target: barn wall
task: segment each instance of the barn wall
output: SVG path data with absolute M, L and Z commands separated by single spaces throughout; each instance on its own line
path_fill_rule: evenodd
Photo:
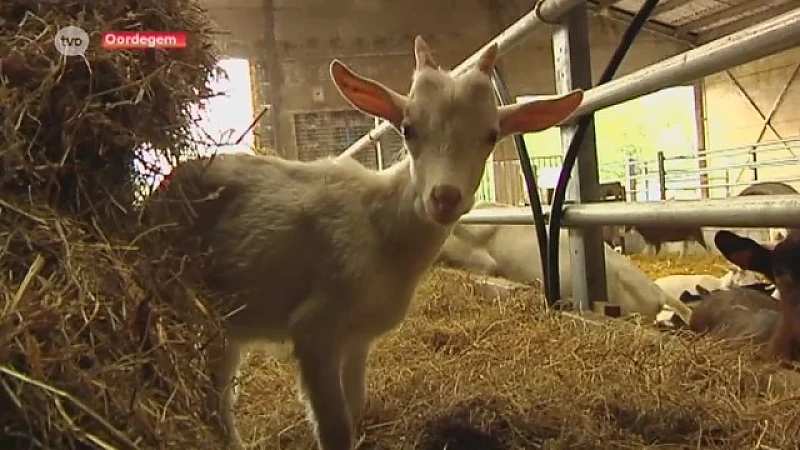
M 706 115 L 706 130 L 709 149 L 723 149 L 751 144 L 758 140 L 764 121 L 728 75 L 721 73 L 705 79 Z M 731 73 L 763 113 L 767 115 L 781 92 L 800 62 L 800 49 L 793 49 L 732 69 Z M 800 101 L 800 74 L 788 87 L 782 102 L 777 108 L 771 122 L 778 134 L 768 128 L 761 141 L 767 141 L 800 136 L 800 110 L 796 106 Z M 770 180 L 790 178 L 800 178 L 800 165 L 764 167 L 758 169 L 758 180 Z M 759 161 L 780 160 L 800 157 L 800 145 L 796 144 L 788 146 L 772 146 L 773 151 L 760 150 L 757 156 Z M 748 159 L 748 154 L 735 157 L 711 159 L 710 166 L 719 167 L 733 163 L 742 163 Z M 747 182 L 753 179 L 752 171 L 745 169 L 731 174 L 733 181 Z M 796 189 L 800 190 L 800 182 L 790 182 Z M 739 192 L 744 186 L 731 188 L 733 193 Z
M 208 7 L 208 12 L 212 20 L 218 29 L 219 33 L 216 37 L 216 43 L 220 51 L 225 57 L 234 58 L 244 58 L 248 59 L 258 57 L 262 52 L 263 41 L 267 27 L 267 13 L 261 5 L 261 2 L 254 2 L 249 5 L 245 4 L 229 6 L 214 3 Z
M 279 114 L 281 153 L 292 158 L 314 157 L 340 150 L 372 125 L 355 115 L 338 93 L 330 80 L 328 69 L 331 58 L 338 57 L 360 73 L 380 80 L 392 88 L 402 91 L 407 90 L 413 65 L 412 41 L 416 34 L 421 34 L 431 46 L 439 63 L 447 68 L 454 66 L 531 8 L 535 2 L 531 0 L 502 1 L 494 0 L 451 0 L 432 2 L 421 0 L 398 2 L 390 0 L 342 0 L 335 2 L 320 0 L 273 0 L 272 5 L 275 23 L 275 38 L 282 80 Z M 513 95 L 553 93 L 554 87 L 550 30 L 542 28 L 503 60 L 501 66 Z M 229 54 L 254 58 L 264 57 L 258 44 L 263 44 L 268 29 L 264 7 L 228 9 L 216 7 L 211 11 L 221 28 L 230 33 L 219 36 Z M 639 38 L 623 64 L 621 73 L 627 73 L 682 51 L 682 46 L 645 32 Z M 625 28 L 623 24 L 596 17 L 591 17 L 591 39 L 594 45 L 592 69 L 597 79 Z M 509 140 L 496 155 L 499 160 L 515 158 Z M 323 136 L 321 129 L 331 122 L 338 124 L 330 130 L 331 136 Z M 385 145 L 397 145 L 398 140 L 387 139 Z M 322 142 L 315 150 L 309 141 Z M 303 149 L 298 153 L 298 140 Z

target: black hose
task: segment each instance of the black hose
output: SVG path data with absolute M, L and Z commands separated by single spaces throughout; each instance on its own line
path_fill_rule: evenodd
M 562 167 L 552 200 L 549 225 L 549 238 L 546 256 L 548 269 L 544 272 L 547 279 L 545 283 L 545 292 L 548 303 L 552 305 L 560 298 L 559 250 L 560 231 L 563 214 L 563 209 L 569 177 L 576 161 L 581 144 L 593 119 L 594 114 L 587 114 L 579 119 L 575 133 L 565 154 Z M 646 0 L 634 17 L 624 33 L 619 44 L 595 87 L 609 82 L 614 76 L 635 38 L 660 0 Z
M 539 254 L 546 291 L 548 279 L 547 274 L 547 262 L 545 249 L 545 245 L 547 241 L 547 231 L 539 193 L 534 173 L 523 135 L 518 133 L 513 135 L 514 143 L 517 152 L 526 186 L 529 201 L 539 245 Z M 514 102 L 499 70 L 495 67 L 493 70 L 492 79 L 496 94 L 499 100 L 501 105 L 513 104 Z

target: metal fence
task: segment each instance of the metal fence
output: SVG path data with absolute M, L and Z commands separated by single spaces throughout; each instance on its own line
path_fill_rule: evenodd
M 644 160 L 630 157 L 625 161 L 600 166 L 601 173 L 618 175 L 613 181 L 622 181 L 627 189 L 629 201 L 645 201 L 674 199 L 687 200 L 707 198 L 726 198 L 736 194 L 746 187 L 756 182 L 771 181 L 790 183 L 800 182 L 800 136 L 788 139 L 757 143 L 745 146 L 708 151 L 701 154 L 691 154 L 667 156 L 659 151 L 656 158 Z
M 665 152 L 658 152 L 655 158 L 640 158 L 630 155 L 620 160 L 598 165 L 601 182 L 621 182 L 626 188 L 626 201 L 689 200 L 712 198 L 727 198 L 756 182 L 769 181 L 800 185 L 800 136 L 785 139 L 762 142 L 743 146 L 707 151 L 699 154 L 695 151 L 666 157 Z M 487 165 L 487 172 L 500 172 L 501 176 L 496 177 L 494 184 L 504 203 L 523 205 L 527 202 L 519 169 L 519 161 L 504 161 L 505 166 L 512 164 L 513 168 L 499 167 L 497 162 Z M 542 180 L 540 196 L 544 199 L 548 198 L 552 176 L 561 171 L 562 159 L 560 155 L 539 157 L 532 157 L 531 161 L 538 179 Z

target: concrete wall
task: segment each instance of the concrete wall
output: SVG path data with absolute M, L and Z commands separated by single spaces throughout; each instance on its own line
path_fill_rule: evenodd
M 740 90 L 727 74 L 723 73 L 708 77 L 705 81 L 706 136 L 709 149 L 722 149 L 741 146 L 757 142 L 765 121 L 744 95 L 748 94 L 764 115 L 768 115 L 774 104 L 800 63 L 800 49 L 793 49 L 730 70 L 730 73 L 745 91 Z M 800 111 L 797 107 L 800 102 L 800 75 L 795 75 L 795 80 L 790 83 L 784 94 L 783 100 L 776 109 L 771 122 L 777 134 L 768 127 L 761 140 L 766 141 L 800 136 Z M 770 146 L 770 152 L 764 148 L 758 152 L 758 161 L 800 159 L 800 143 L 786 146 Z M 758 180 L 800 178 L 800 164 L 785 166 L 763 167 L 758 169 Z M 716 167 L 732 164 L 741 164 L 749 159 L 748 155 L 712 158 L 709 165 Z M 751 170 L 738 170 L 731 173 L 732 181 L 748 182 L 752 180 L 753 175 Z M 745 186 L 731 187 L 734 194 L 742 190 Z M 800 182 L 790 182 L 796 189 L 800 190 Z

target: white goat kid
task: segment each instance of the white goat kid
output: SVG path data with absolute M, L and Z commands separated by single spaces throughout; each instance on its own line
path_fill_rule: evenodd
M 189 228 L 182 235 L 200 238 L 201 248 L 211 249 L 205 273 L 211 288 L 231 299 L 226 306 L 243 309 L 226 318 L 227 347 L 221 363 L 214 369 L 215 381 L 222 391 L 221 412 L 231 447 L 244 447 L 235 427 L 230 383 L 239 366 L 243 347 L 260 341 L 291 342 L 298 365 L 300 385 L 321 450 L 350 450 L 354 444 L 354 429 L 365 407 L 366 362 L 372 341 L 397 326 L 405 316 L 421 275 L 429 268 L 456 221 L 472 208 L 487 158 L 499 139 L 511 134 L 544 130 L 566 119 L 581 103 L 582 91 L 527 103 L 497 107 L 490 77 L 497 57 L 497 45 L 487 48 L 473 68 L 457 79 L 438 67 L 424 41 L 418 36 L 414 42 L 416 63 L 409 95 L 402 95 L 377 82 L 356 74 L 336 59 L 330 66 L 331 77 L 341 94 L 360 111 L 387 120 L 402 133 L 408 156 L 384 172 L 371 171 L 348 157 L 302 162 L 266 156 L 230 155 L 184 163 L 173 172 L 170 183 L 152 199 L 203 199 L 192 206 L 192 218 L 180 216 L 174 203 L 160 210 L 163 216 Z
M 696 287 L 699 286 L 708 291 L 721 290 L 727 290 L 736 287 L 745 286 L 755 284 L 760 282 L 755 273 L 737 267 L 731 269 L 721 277 L 705 274 L 681 274 L 669 275 L 656 279 L 655 282 L 659 287 L 672 297 L 679 299 L 685 290 L 692 294 L 698 294 Z
M 697 294 L 697 285 L 708 291 L 723 289 L 722 284 L 719 278 L 712 275 L 704 274 L 676 274 L 662 277 L 655 280 L 655 284 L 665 292 L 672 297 L 678 299 L 684 291 L 689 291 L 690 293 Z

